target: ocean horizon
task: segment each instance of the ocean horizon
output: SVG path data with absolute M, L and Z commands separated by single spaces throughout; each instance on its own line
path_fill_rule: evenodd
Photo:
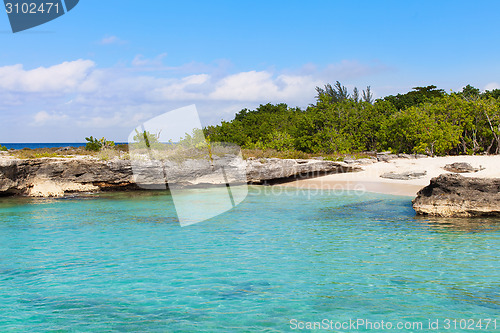
M 0 143 L 1 146 L 5 146 L 8 149 L 13 149 L 18 150 L 26 148 L 32 149 L 47 148 L 51 148 L 74 147 L 84 147 L 86 146 L 86 142 L 76 142 L 70 143 L 64 142 L 66 143 Z M 122 142 L 115 142 L 116 145 L 121 144 L 126 144 L 128 143 Z

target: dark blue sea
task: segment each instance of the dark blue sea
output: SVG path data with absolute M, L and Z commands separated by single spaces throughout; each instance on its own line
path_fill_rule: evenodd
M 9 149 L 19 149 L 28 148 L 32 149 L 41 148 L 49 148 L 70 147 L 82 147 L 86 145 L 86 143 L 1 143 L 0 141 L 0 145 L 7 147 Z M 123 144 L 121 143 L 115 143 L 118 144 Z

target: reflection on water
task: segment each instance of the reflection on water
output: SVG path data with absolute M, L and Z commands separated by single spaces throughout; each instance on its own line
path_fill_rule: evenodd
M 496 288 L 492 287 L 483 288 L 475 287 L 470 287 L 466 289 L 463 289 L 459 287 L 453 287 L 448 289 L 449 297 L 454 300 L 458 302 L 464 302 L 500 311 L 500 289 L 497 283 Z
M 475 233 L 478 232 L 494 232 L 500 230 L 500 218 L 486 217 L 464 218 L 454 218 L 432 217 L 415 216 L 415 220 L 437 231 L 454 231 Z
M 408 200 L 394 199 L 398 197 L 386 195 L 383 199 L 356 198 L 352 197 L 350 202 L 337 206 L 323 208 L 322 212 L 329 212 L 335 216 L 342 217 L 357 216 L 361 215 L 372 220 L 381 222 L 386 221 L 394 223 L 395 228 L 398 224 L 398 221 L 413 222 L 429 228 L 434 231 L 441 232 L 494 232 L 500 230 L 500 217 L 451 218 L 420 216 L 416 215 L 411 206 L 411 202 Z M 412 218 L 407 218 L 409 214 Z

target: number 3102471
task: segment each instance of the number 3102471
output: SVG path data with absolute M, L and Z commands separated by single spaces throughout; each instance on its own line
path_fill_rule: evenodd
M 24 2 L 24 3 L 5 3 L 7 14 L 45 14 L 43 13 L 49 14 L 53 12 L 59 13 L 60 8 L 59 7 L 59 3 L 54 3 L 48 2 L 39 4 L 33 3 Z

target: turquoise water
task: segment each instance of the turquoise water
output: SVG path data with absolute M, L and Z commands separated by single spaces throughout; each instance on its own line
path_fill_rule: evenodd
M 500 220 L 434 220 L 415 218 L 409 198 L 384 195 L 328 192 L 320 193 L 289 189 L 281 193 L 263 192 L 263 187 L 251 187 L 248 198 L 234 209 L 210 221 L 183 228 L 179 226 L 169 195 L 154 193 L 102 194 L 94 197 L 45 200 L 0 198 L 0 332 L 66 332 L 273 332 L 294 331 L 290 321 L 312 322 L 324 320 L 344 321 L 361 319 L 374 322 L 424 322 L 422 332 L 426 331 L 427 320 L 453 319 L 497 319 L 500 311 L 500 274 L 499 270 Z M 365 326 L 355 329 L 332 329 L 336 332 L 369 331 Z M 453 328 L 439 332 L 460 332 Z M 482 331 L 495 332 L 492 326 Z

